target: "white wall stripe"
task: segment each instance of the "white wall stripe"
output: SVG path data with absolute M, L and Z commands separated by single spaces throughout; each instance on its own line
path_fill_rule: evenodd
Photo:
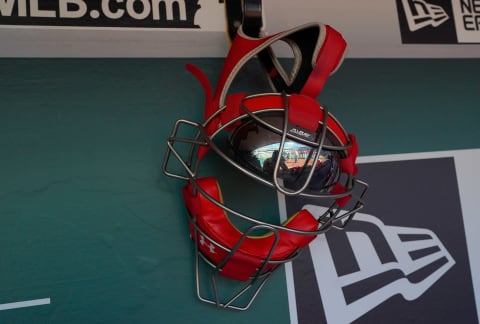
M 50 298 L 44 298 L 42 299 L 31 300 L 25 301 L 15 302 L 3 304 L 0 304 L 0 311 L 13 309 L 29 307 L 45 305 L 50 304 L 51 302 Z

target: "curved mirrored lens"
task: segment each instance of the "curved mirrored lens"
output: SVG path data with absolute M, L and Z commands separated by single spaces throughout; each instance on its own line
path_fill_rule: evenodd
M 306 189 L 310 191 L 328 191 L 338 179 L 338 152 L 321 149 L 320 156 L 316 159 L 317 150 L 310 146 L 291 139 L 286 140 L 282 150 L 280 153 L 281 136 L 253 120 L 242 122 L 232 134 L 230 144 L 234 159 L 248 170 L 268 181 L 272 181 L 275 167 L 278 167 L 277 175 L 285 188 L 292 190 L 298 190 L 303 187 L 308 180 L 309 174 L 313 171 L 312 177 Z M 274 116 L 262 117 L 262 120 L 279 129 L 283 128 L 283 117 Z M 333 145 L 328 137 L 323 142 L 328 145 Z

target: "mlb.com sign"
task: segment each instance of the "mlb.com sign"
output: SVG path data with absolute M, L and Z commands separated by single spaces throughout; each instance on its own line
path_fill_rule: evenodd
M 83 27 L 133 27 L 156 28 L 201 28 L 195 21 L 195 15 L 201 7 L 198 0 L 0 0 L 0 25 L 78 26 Z
M 459 43 L 480 43 L 480 0 L 397 0 L 397 8 L 399 17 L 401 34 L 403 43 L 448 43 L 452 44 Z

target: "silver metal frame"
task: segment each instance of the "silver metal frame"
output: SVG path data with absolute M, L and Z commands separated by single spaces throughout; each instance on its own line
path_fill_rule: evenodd
M 304 192 L 313 175 L 311 170 L 308 176 L 308 180 L 299 190 L 293 191 L 285 190 L 278 181 L 276 176 L 279 168 L 279 159 L 277 159 L 273 181 L 270 182 L 248 170 L 231 159 L 215 142 L 215 137 L 232 125 L 239 121 L 250 118 L 281 135 L 280 151 L 288 138 L 312 146 L 317 151 L 313 163 L 319 161 L 321 149 L 346 151 L 350 146 L 323 146 L 327 131 L 327 118 L 334 118 L 323 106 L 325 119 L 319 122 L 323 128 L 320 138 L 315 142 L 295 137 L 287 132 L 288 103 L 286 94 L 274 94 L 283 96 L 284 108 L 267 108 L 261 111 L 251 112 L 242 104 L 244 114 L 219 127 L 212 135 L 208 136 L 206 132 L 206 126 L 217 119 L 226 107 L 221 108 L 203 124 L 183 119 L 177 120 L 170 136 L 167 141 L 167 148 L 163 164 L 163 173 L 170 177 L 187 181 L 193 185 L 195 192 L 200 193 L 208 200 L 222 209 L 232 217 L 237 217 L 251 223 L 251 227 L 243 233 L 242 237 L 234 247 L 223 246 L 213 238 L 207 236 L 197 224 L 195 215 L 190 215 L 189 220 L 194 227 L 195 261 L 196 290 L 198 298 L 202 301 L 219 307 L 240 310 L 245 310 L 249 308 L 270 277 L 281 265 L 294 259 L 301 253 L 300 249 L 283 260 L 270 260 L 279 239 L 279 232 L 283 231 L 303 235 L 315 236 L 323 233 L 332 228 L 343 229 L 358 211 L 364 207 L 364 198 L 368 189 L 368 184 L 356 178 L 352 175 L 344 175 L 343 184 L 346 189 L 345 193 L 335 194 L 324 193 L 316 194 Z M 294 195 L 333 201 L 324 213 L 316 216 L 319 223 L 317 231 L 304 231 L 262 221 L 255 219 L 229 207 L 208 194 L 197 182 L 201 161 L 194 156 L 202 146 L 211 150 L 232 166 L 248 176 L 263 184 L 273 188 L 284 195 Z M 266 258 L 262 260 L 263 264 L 247 282 L 242 289 L 226 299 L 220 296 L 216 278 L 220 274 L 224 265 L 240 247 L 244 239 L 251 233 L 259 227 L 274 232 L 275 239 Z M 227 257 L 219 264 L 212 263 L 199 249 L 197 238 L 199 233 L 209 239 L 219 248 L 227 252 Z M 206 296 L 200 281 L 200 271 L 199 267 L 200 257 L 212 268 L 211 279 L 212 297 Z M 281 130 L 261 119 L 258 115 L 265 111 L 276 111 L 283 112 L 285 122 Z M 196 132 L 194 139 L 178 137 L 181 127 L 193 127 Z M 340 209 L 335 199 L 351 196 L 348 210 Z M 173 171 L 169 168 L 172 157 L 179 163 L 182 172 Z M 182 156 L 175 146 L 179 143 L 187 144 L 187 156 Z M 247 300 L 244 304 L 236 303 L 241 296 L 246 296 Z M 273 263 L 273 268 L 266 268 Z M 250 96 L 245 99 L 254 97 Z

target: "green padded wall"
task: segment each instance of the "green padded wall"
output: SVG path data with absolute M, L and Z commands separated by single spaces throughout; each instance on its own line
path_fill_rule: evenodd
M 196 80 L 184 70 L 184 63 L 191 62 L 202 68 L 214 83 L 221 68 L 222 59 L 0 59 L 0 305 L 14 302 L 50 298 L 48 305 L 0 310 L 0 323 L 290 323 L 284 271 L 277 272 L 250 309 L 245 312 L 220 310 L 198 301 L 194 293 L 193 249 L 187 233 L 186 215 L 180 192 L 181 182 L 164 177 L 161 170 L 166 140 L 176 119 L 183 118 L 202 121 L 203 92 Z M 480 147 L 480 59 L 461 60 L 449 59 L 347 59 L 341 68 L 329 81 L 319 99 L 359 139 L 361 155 L 370 155 L 475 148 Z M 259 201 L 247 201 L 252 207 L 267 212 L 275 212 L 278 203 L 268 195 Z M 258 71 L 253 69 L 240 80 L 240 86 L 252 86 L 258 79 Z

